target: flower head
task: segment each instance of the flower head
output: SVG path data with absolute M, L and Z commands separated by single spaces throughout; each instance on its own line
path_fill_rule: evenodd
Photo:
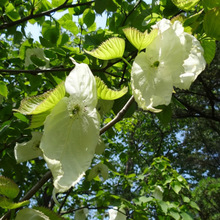
M 83 176 L 85 172 L 89 167 L 94 156 L 97 143 L 99 139 L 99 128 L 100 122 L 98 113 L 96 109 L 97 99 L 96 82 L 92 73 L 87 64 L 79 64 L 74 61 L 76 66 L 65 80 L 65 88 L 70 97 L 63 97 L 47 117 L 44 124 L 44 132 L 40 146 L 48 166 L 51 169 L 54 179 L 55 192 L 63 192 L 78 183 Z
M 161 110 L 155 108 L 156 106 L 163 105 L 167 105 L 170 103 L 174 86 L 181 89 L 189 89 L 191 84 L 204 69 L 206 64 L 203 55 L 203 49 L 197 39 L 193 36 L 185 32 L 180 22 L 176 21 L 172 25 L 170 21 L 171 20 L 163 19 L 152 28 L 158 29 L 158 34 L 149 46 L 147 46 L 146 51 L 141 53 L 136 57 L 132 67 L 131 80 L 131 86 L 136 101 L 141 108 L 155 112 L 159 112 Z

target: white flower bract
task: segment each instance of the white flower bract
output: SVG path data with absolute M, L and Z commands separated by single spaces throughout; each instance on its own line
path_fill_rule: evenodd
M 44 125 L 44 132 L 40 146 L 43 152 L 43 154 L 48 166 L 52 172 L 54 180 L 55 192 L 63 192 L 67 190 L 72 186 L 79 182 L 85 172 L 89 167 L 94 156 L 97 143 L 99 139 L 99 130 L 100 122 L 98 113 L 95 107 L 97 102 L 96 86 L 94 77 L 86 64 L 76 64 L 76 67 L 70 73 L 65 82 L 65 87 L 70 96 L 62 98 L 58 104 L 54 108 L 46 119 Z
M 132 67 L 131 78 L 131 85 L 134 97 L 140 108 L 158 113 L 161 110 L 154 108 L 160 105 L 168 105 L 171 100 L 173 89 L 175 87 L 182 89 L 189 89 L 191 84 L 204 69 L 206 64 L 203 55 L 203 49 L 197 39 L 193 36 L 184 32 L 184 29 L 179 21 L 175 21 L 173 25 L 168 19 L 163 19 L 154 26 L 154 28 L 158 29 L 158 35 L 146 49 L 146 51 L 139 54 L 135 59 Z

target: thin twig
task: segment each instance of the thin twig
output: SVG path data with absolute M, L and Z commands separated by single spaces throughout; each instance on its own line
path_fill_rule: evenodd
M 9 23 L 5 23 L 1 25 L 0 26 L 0 30 L 2 29 L 6 29 L 16 25 L 18 25 L 29 20 L 45 16 L 50 16 L 50 14 L 62 9 L 64 9 L 76 7 L 80 6 L 89 5 L 95 2 L 96 1 L 93 1 L 82 3 L 67 5 L 66 4 L 67 1 L 65 1 L 64 4 L 61 5 L 53 9 L 37 14 L 32 14 L 32 13 L 28 16 L 20 19 L 16 21 Z
M 14 75 L 24 73 L 28 73 L 34 75 L 38 74 L 38 73 L 59 72 L 70 71 L 74 68 L 53 68 L 51 69 L 42 69 L 28 70 L 24 70 L 8 69 L 0 69 L 0 73 L 3 75 L 9 75 L 7 74 Z
M 134 101 L 134 97 L 132 95 L 131 97 L 124 106 L 118 113 L 114 119 L 107 124 L 102 128 L 100 130 L 100 135 L 104 133 L 107 130 L 113 126 L 122 119 L 126 112 L 133 102 Z

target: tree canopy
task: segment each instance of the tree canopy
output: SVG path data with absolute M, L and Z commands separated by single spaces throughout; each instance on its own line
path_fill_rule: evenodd
M 178 220 L 203 219 L 218 220 L 220 215 L 220 204 L 219 199 L 220 181 L 220 95 L 219 67 L 220 53 L 220 4 L 218 0 L 104 0 L 1 0 L 0 5 L 0 212 L 2 220 L 7 219 L 42 219 L 46 220 L 67 219 L 83 220 L 88 219 L 104 219 L 115 220 L 132 219 L 136 220 L 149 219 L 174 219 Z

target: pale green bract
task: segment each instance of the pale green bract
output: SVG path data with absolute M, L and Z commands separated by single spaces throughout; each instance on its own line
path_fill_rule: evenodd
M 41 59 L 45 62 L 45 66 L 40 68 L 43 69 L 50 67 L 49 66 L 49 59 L 45 57 L 45 56 L 44 52 L 42 48 L 29 48 L 26 50 L 25 63 L 24 65 L 27 67 L 32 64 L 34 64 L 31 59 L 31 56 L 36 56 L 36 57 Z
M 32 138 L 30 141 L 22 143 L 16 143 L 16 145 L 14 149 L 15 158 L 17 162 L 18 163 L 25 162 L 25 161 L 33 159 L 40 156 L 43 156 L 41 149 L 39 147 L 42 136 L 42 133 L 40 132 L 32 132 Z
M 168 19 L 162 19 L 153 27 L 158 30 L 158 35 L 146 49 L 146 51 L 139 54 L 135 59 L 132 67 L 131 76 L 131 86 L 134 97 L 140 108 L 154 112 L 158 112 L 162 110 L 154 108 L 160 105 L 169 105 L 171 99 L 174 86 L 183 89 L 189 89 L 191 84 L 204 69 L 206 64 L 203 55 L 203 49 L 197 39 L 193 36 L 184 32 L 184 29 L 179 21 L 175 21 L 173 25 Z
M 121 38 L 115 37 L 113 37 L 104 42 L 96 49 L 92 51 L 89 51 L 85 50 L 85 52 L 99 59 L 105 60 L 109 60 L 117 58 L 122 58 L 123 54 L 124 54 L 125 46 L 125 40 Z
M 126 215 L 121 212 L 124 212 L 122 209 L 120 213 L 117 209 L 116 211 L 117 207 L 113 207 L 116 209 L 110 209 L 109 212 L 109 220 L 126 220 Z
M 96 165 L 90 170 L 90 172 L 88 176 L 88 181 L 90 181 L 98 175 L 101 174 L 102 177 L 104 181 L 108 179 L 108 168 L 105 164 L 101 163 L 100 163 Z
M 34 209 L 25 208 L 21 210 L 20 210 L 17 215 L 15 219 L 16 220 L 25 220 L 23 219 L 32 220 L 50 220 L 50 218 L 43 213 L 39 211 Z
M 44 126 L 44 132 L 40 146 L 43 152 L 43 154 L 48 166 L 52 172 L 54 179 L 55 192 L 63 192 L 78 183 L 90 165 L 95 152 L 99 137 L 99 133 L 100 119 L 95 107 L 97 102 L 96 86 L 94 77 L 89 68 L 86 64 L 79 64 L 75 63 L 76 67 L 71 71 L 65 82 L 66 91 L 71 95 L 68 97 L 64 97 L 54 108 L 46 119 Z
M 86 220 L 87 214 L 88 216 L 89 210 L 87 208 L 83 208 L 78 210 L 75 212 L 75 215 L 74 220 Z

